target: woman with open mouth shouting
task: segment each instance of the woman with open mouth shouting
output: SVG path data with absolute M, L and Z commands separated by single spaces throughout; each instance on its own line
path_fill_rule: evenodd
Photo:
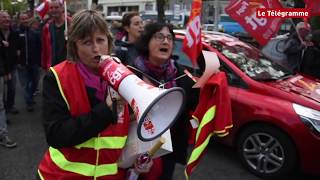
M 83 10 L 74 15 L 70 27 L 68 45 L 68 59 L 50 68 L 43 81 L 43 111 L 44 127 L 47 141 L 50 146 L 39 166 L 38 173 L 40 179 L 103 179 L 120 180 L 126 178 L 126 169 L 122 169 L 118 167 L 117 162 L 125 145 L 129 126 L 129 113 L 127 104 L 122 101 L 119 97 L 117 104 L 122 106 L 122 111 L 117 114 L 114 110 L 113 102 L 106 91 L 108 87 L 107 82 L 102 80 L 98 73 L 98 68 L 101 55 L 107 55 L 111 53 L 112 41 L 112 37 L 108 29 L 106 22 L 98 12 L 90 10 Z M 139 169 L 136 171 L 144 172 L 148 172 L 152 164 L 151 160 L 151 165 L 144 169 Z
M 188 137 L 189 111 L 196 108 L 198 96 L 198 90 L 192 89 L 193 81 L 184 74 L 184 69 L 180 66 L 172 59 L 172 55 L 175 37 L 171 24 L 151 23 L 146 25 L 144 31 L 141 35 L 136 44 L 136 46 L 139 56 L 134 61 L 133 67 L 130 68 L 140 77 L 145 81 L 158 87 L 163 88 L 181 87 L 185 90 L 187 101 L 186 105 L 179 118 L 175 121 L 174 125 L 170 128 L 173 148 L 173 152 L 160 158 L 154 160 L 154 163 L 150 171 L 145 178 L 148 179 L 159 179 L 168 180 L 172 179 L 173 174 L 176 163 L 186 164 L 188 140 Z

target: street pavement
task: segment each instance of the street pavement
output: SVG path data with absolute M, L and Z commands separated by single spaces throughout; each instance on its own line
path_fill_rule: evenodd
M 44 153 L 47 149 L 47 146 L 41 121 L 41 95 L 36 96 L 35 99 L 36 103 L 34 112 L 27 112 L 26 107 L 23 100 L 21 88 L 17 82 L 16 106 L 20 111 L 20 113 L 16 115 L 9 114 L 8 117 L 10 121 L 9 128 L 9 133 L 11 138 L 18 142 L 17 148 L 9 149 L 0 146 L 0 180 L 34 180 L 37 171 L 37 167 Z M 240 179 L 247 180 L 260 180 L 260 179 L 251 174 L 242 167 L 233 150 L 230 148 L 214 142 L 210 142 L 208 152 L 203 158 L 200 163 L 191 176 L 191 180 L 236 180 Z M 175 171 L 174 180 L 184 180 L 183 166 L 177 164 Z M 309 179 L 320 179 L 320 178 L 301 175 L 291 177 L 287 177 L 292 180 Z

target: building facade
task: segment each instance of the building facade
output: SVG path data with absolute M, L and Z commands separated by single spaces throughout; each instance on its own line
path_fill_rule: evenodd
M 136 11 L 142 13 L 155 12 L 157 11 L 156 4 L 156 0 L 99 0 L 99 4 L 103 7 L 103 13 L 105 16 L 116 15 L 122 15 L 126 12 L 132 11 Z M 201 18 L 202 23 L 210 23 L 214 22 L 214 17 L 216 9 L 219 15 L 225 13 L 224 9 L 228 4 L 230 0 L 203 0 L 202 15 L 202 20 Z M 164 8 L 166 13 L 175 14 L 180 14 L 182 13 L 186 15 L 190 14 L 191 5 L 193 0 L 167 0 L 167 3 Z M 68 0 L 68 9 L 75 12 L 81 9 L 85 9 L 91 6 L 92 0 Z M 218 7 L 215 7 L 215 4 L 218 4 Z
M 122 15 L 126 12 L 133 11 L 141 12 L 150 11 L 156 11 L 156 0 L 99 0 L 99 4 L 100 4 L 103 6 L 103 10 L 104 14 L 108 16 L 113 15 Z

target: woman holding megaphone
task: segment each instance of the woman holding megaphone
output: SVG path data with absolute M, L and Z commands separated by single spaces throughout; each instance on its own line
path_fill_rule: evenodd
M 101 15 L 95 11 L 89 10 L 83 10 L 74 15 L 72 21 L 69 31 L 68 48 L 69 59 L 51 67 L 45 76 L 43 82 L 43 113 L 44 127 L 47 141 L 50 146 L 40 163 L 38 171 L 40 179 L 106 179 L 117 180 L 125 179 L 127 175 L 127 170 L 119 168 L 117 164 L 118 159 L 125 144 L 128 132 L 129 122 L 129 116 L 128 107 L 125 102 L 118 98 L 111 98 L 107 92 L 108 87 L 108 83 L 102 79 L 98 74 L 98 68 L 101 55 L 107 55 L 111 53 L 112 39 L 107 24 Z M 153 162 L 152 161 L 143 169 L 135 169 L 139 173 L 144 173 L 148 172 Z M 115 111 L 114 104 L 116 101 L 118 106 L 122 106 L 121 111 Z
M 172 179 L 173 174 L 176 163 L 186 164 L 188 140 L 189 111 L 194 109 L 197 104 L 198 96 L 198 90 L 192 88 L 193 82 L 189 77 L 184 75 L 184 69 L 180 66 L 172 59 L 172 55 L 175 37 L 171 24 L 152 23 L 145 26 L 145 30 L 137 41 L 136 46 L 139 56 L 134 61 L 134 67 L 131 68 L 134 72 L 146 82 L 158 87 L 168 89 L 174 87 L 182 87 L 185 91 L 187 100 L 185 108 L 178 119 L 170 129 L 172 138 L 173 152 L 167 155 L 161 157 L 161 159 L 156 159 L 154 165 L 146 176 L 147 179 L 159 179 L 168 180 Z M 161 177 L 156 177 L 157 174 L 161 174 Z M 160 168 L 155 166 L 160 164 Z M 162 118 L 166 118 L 165 114 Z

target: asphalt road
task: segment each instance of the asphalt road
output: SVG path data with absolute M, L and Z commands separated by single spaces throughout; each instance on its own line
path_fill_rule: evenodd
M 17 147 L 13 149 L 7 149 L 3 147 L 0 147 L 0 180 L 34 180 L 38 164 L 47 148 L 43 128 L 41 122 L 40 110 L 41 104 L 41 96 L 39 95 L 35 97 L 36 103 L 34 112 L 27 112 L 22 96 L 22 91 L 18 82 L 17 91 L 16 105 L 20 112 L 18 115 L 8 115 L 9 119 L 10 119 L 9 130 L 10 137 L 19 143 Z M 195 170 L 191 177 L 191 180 L 258 180 L 260 179 L 251 174 L 242 167 L 233 150 L 230 148 L 214 142 L 210 142 L 208 151 L 201 161 L 199 165 Z M 183 166 L 179 165 L 175 169 L 174 180 L 184 180 Z M 308 179 L 320 179 L 320 177 L 314 177 L 301 174 L 291 177 L 287 178 L 293 180 Z

